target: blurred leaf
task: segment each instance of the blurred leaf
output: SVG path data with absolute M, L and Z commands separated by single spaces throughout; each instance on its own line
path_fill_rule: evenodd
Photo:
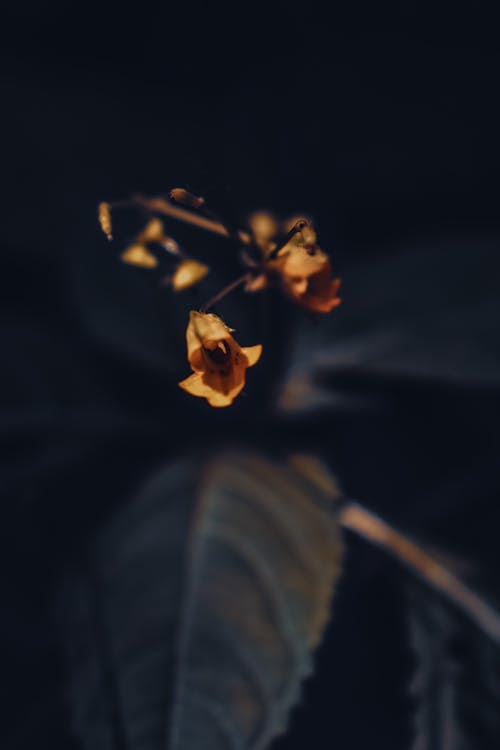
M 291 366 L 280 395 L 280 407 L 288 411 L 316 408 L 367 405 L 385 381 L 397 378 L 426 380 L 463 385 L 498 385 L 500 368 L 495 345 L 500 318 L 499 286 L 500 280 L 496 243 L 477 238 L 469 243 L 448 241 L 430 246 L 410 248 L 397 254 L 358 262 L 343 271 L 343 304 L 321 323 L 302 319 L 290 361 Z M 492 269 L 486 279 L 484 268 Z
M 318 464 L 303 458 L 281 467 L 257 455 L 229 453 L 210 460 L 182 460 L 161 473 L 95 537 L 89 549 L 87 567 L 68 582 L 62 599 L 70 616 L 65 625 L 69 671 L 73 732 L 89 750 L 165 748 L 168 736 L 170 748 L 224 748 L 229 742 L 239 747 L 265 748 L 273 737 L 285 729 L 290 709 L 298 701 L 301 681 L 312 669 L 311 653 L 320 641 L 328 618 L 334 586 L 338 576 L 341 549 L 334 502 L 338 490 Z
M 416 700 L 415 735 L 411 750 L 487 750 L 498 747 L 500 743 L 500 648 L 480 632 L 475 629 L 435 595 L 414 586 L 410 590 L 410 634 L 417 661 L 417 665 L 412 690 Z

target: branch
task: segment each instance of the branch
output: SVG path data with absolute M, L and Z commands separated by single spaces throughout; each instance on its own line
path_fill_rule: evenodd
M 235 289 L 250 279 L 250 273 L 246 273 L 236 279 L 224 288 L 200 308 L 200 312 L 204 313 L 225 297 Z
M 219 235 L 229 238 L 230 234 L 228 230 L 222 223 L 199 214 L 194 213 L 186 209 L 176 205 L 161 197 L 151 198 L 140 195 L 134 195 L 130 202 L 150 211 L 163 214 L 177 220 L 185 222 Z M 247 244 L 250 242 L 250 234 L 241 230 L 237 230 L 237 237 L 242 243 Z
M 381 548 L 436 591 L 442 594 L 470 619 L 496 643 L 500 643 L 500 614 L 454 575 L 416 544 L 372 513 L 356 503 L 348 503 L 340 509 L 340 524 L 375 545 Z

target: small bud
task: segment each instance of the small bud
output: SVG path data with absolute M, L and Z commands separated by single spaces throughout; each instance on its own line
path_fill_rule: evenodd
M 146 244 L 153 242 L 161 243 L 164 238 L 164 229 L 162 221 L 157 217 L 151 219 L 137 237 L 138 242 Z
M 268 279 L 265 273 L 262 273 L 255 276 L 250 277 L 245 286 L 245 291 L 252 292 L 258 292 L 262 291 L 268 287 Z
M 101 202 L 98 207 L 98 218 L 100 226 L 103 232 L 106 236 L 108 240 L 112 240 L 112 226 L 111 207 L 109 203 L 105 202 Z
M 122 261 L 128 264 L 148 269 L 155 268 L 158 264 L 157 258 L 151 253 L 147 249 L 143 244 L 135 244 L 128 247 L 120 256 Z
M 202 280 L 209 273 L 209 267 L 204 264 L 194 260 L 187 259 L 180 262 L 175 271 L 171 280 L 171 284 L 174 291 L 184 291 Z
M 193 209 L 200 209 L 205 203 L 204 198 L 195 195 L 182 188 L 175 188 L 169 191 L 170 198 L 176 202 Z
M 263 245 L 271 241 L 275 237 L 279 230 L 279 226 L 278 223 L 273 215 L 264 211 L 259 211 L 252 214 L 249 218 L 248 222 L 252 233 L 257 243 Z

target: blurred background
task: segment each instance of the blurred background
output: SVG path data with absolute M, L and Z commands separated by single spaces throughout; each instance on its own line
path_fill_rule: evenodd
M 0 427 L 3 507 L 2 624 L 3 747 L 79 748 L 68 717 L 65 669 L 55 609 L 60 583 L 88 540 L 167 459 L 210 441 L 247 438 L 262 447 L 278 435 L 283 448 L 318 450 L 336 472 L 345 491 L 442 552 L 456 556 L 488 595 L 494 598 L 500 572 L 497 548 L 500 351 L 498 345 L 500 126 L 497 101 L 500 52 L 491 7 L 442 1 L 333 4 L 286 2 L 241 4 L 146 2 L 131 7 L 86 3 L 83 8 L 55 1 L 5 5 L 0 32 L 2 124 L 1 349 Z M 248 396 L 222 415 L 180 394 L 175 383 L 188 374 L 183 341 L 186 312 L 204 301 L 198 289 L 176 301 L 148 273 L 122 265 L 96 224 L 96 206 L 102 200 L 118 200 L 136 192 L 161 193 L 180 185 L 207 197 L 213 207 L 241 224 L 251 209 L 270 208 L 283 217 L 300 211 L 312 216 L 343 285 L 343 306 L 326 321 L 305 320 L 284 301 L 253 301 L 220 309 L 239 330 L 242 345 L 263 341 L 280 359 L 249 373 Z M 406 605 L 399 575 L 381 554 L 352 539 L 334 619 L 317 658 L 318 670 L 278 747 L 362 747 L 409 748 L 413 731 L 410 685 L 415 657 L 408 645 Z M 306 410 L 301 402 L 285 417 L 269 407 L 277 388 L 297 374 L 310 385 Z M 209 263 L 228 254 L 214 238 L 172 225 L 172 234 Z M 232 277 L 232 259 L 222 262 L 220 285 Z

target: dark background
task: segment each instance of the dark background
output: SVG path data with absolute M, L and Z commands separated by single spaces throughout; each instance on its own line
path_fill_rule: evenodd
M 478 4 L 408 2 L 304 4 L 139 3 L 132 6 L 10 4 L 1 11 L 2 161 L 2 374 L 0 425 L 4 519 L 2 525 L 2 680 L 5 693 L 1 747 L 78 747 L 67 718 L 62 660 L 52 613 L 59 578 L 86 538 L 169 455 L 230 433 L 256 440 L 284 428 L 265 415 L 263 380 L 270 372 L 255 373 L 255 394 L 211 422 L 204 405 L 182 402 L 175 383 L 187 374 L 182 341 L 186 308 L 201 304 L 196 292 L 178 309 L 145 273 L 121 266 L 97 228 L 95 208 L 100 200 L 120 199 L 138 190 L 155 195 L 179 184 L 207 196 L 215 206 L 241 223 L 252 208 L 269 207 L 284 215 L 301 210 L 312 214 L 344 284 L 345 316 L 354 309 L 355 326 L 339 329 L 360 339 L 377 325 L 378 308 L 364 302 L 397 292 L 429 317 L 428 287 L 433 288 L 430 316 L 438 327 L 448 308 L 475 324 L 431 351 L 424 331 L 412 361 L 414 324 L 409 333 L 410 364 L 382 374 L 362 369 L 322 376 L 328 388 L 376 398 L 375 410 L 342 407 L 321 419 L 291 419 L 302 446 L 323 451 L 336 469 L 346 491 L 412 531 L 477 563 L 492 591 L 498 576 L 495 538 L 499 399 L 496 291 L 500 268 L 498 71 L 500 56 L 493 14 Z M 409 684 L 413 661 L 407 643 L 400 579 L 381 555 L 353 542 L 334 627 L 318 657 L 319 672 L 280 747 L 371 747 L 405 748 L 411 734 Z M 278 304 L 264 333 L 246 312 L 234 311 L 245 342 L 284 343 L 283 322 L 297 314 Z M 201 256 L 219 252 L 213 239 L 192 235 Z M 408 321 L 396 303 L 389 312 L 404 328 Z M 421 257 L 419 277 L 407 270 Z M 323 344 L 335 344 L 333 327 Z

